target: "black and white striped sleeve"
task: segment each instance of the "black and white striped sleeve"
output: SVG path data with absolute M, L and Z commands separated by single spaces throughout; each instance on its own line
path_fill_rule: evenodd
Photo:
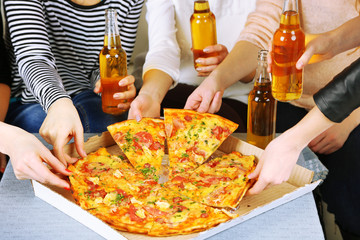
M 54 101 L 62 97 L 70 98 L 63 86 L 55 64 L 55 59 L 52 53 L 46 27 L 42 1 L 38 0 L 28 0 L 24 1 L 14 0 L 4 0 L 5 8 L 11 40 L 13 47 L 20 75 L 24 81 L 27 87 L 32 93 L 38 102 L 41 104 L 46 112 Z

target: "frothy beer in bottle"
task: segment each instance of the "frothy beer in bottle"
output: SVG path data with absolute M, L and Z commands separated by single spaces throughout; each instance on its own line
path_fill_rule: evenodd
M 273 53 L 272 76 L 272 93 L 275 99 L 282 101 L 289 101 L 298 99 L 301 97 L 303 88 L 303 70 L 296 69 L 296 63 L 305 50 L 305 35 L 300 27 L 300 23 L 297 0 L 285 0 L 280 22 L 280 27 L 275 32 L 273 40 Z
M 259 147 L 264 149 L 267 145 L 275 136 L 275 127 L 276 117 L 277 101 L 273 97 L 271 91 L 271 80 L 270 75 L 267 71 L 267 50 L 260 50 L 258 54 L 258 65 L 254 79 L 254 86 L 253 90 L 249 93 L 248 100 L 248 107 L 247 130 L 247 141 L 252 144 Z
M 119 109 L 117 105 L 126 101 L 127 100 L 117 100 L 113 98 L 114 93 L 126 91 L 128 87 L 120 87 L 118 84 L 121 79 L 127 76 L 127 60 L 125 51 L 121 48 L 121 42 L 118 28 L 117 23 L 117 15 L 115 9 L 107 9 L 105 13 L 106 22 L 105 29 L 104 42 L 104 46 L 100 53 L 99 57 L 100 67 L 100 75 L 102 90 L 102 106 L 103 112 L 114 115 L 118 115 L 125 112 L 125 110 Z
M 202 50 L 209 46 L 217 44 L 216 25 L 216 20 L 214 14 L 210 10 L 209 4 L 207 0 L 195 0 L 194 5 L 194 12 L 190 19 L 191 30 L 192 42 L 192 49 L 194 58 L 194 63 L 195 69 L 202 66 L 195 62 L 196 59 L 200 57 L 206 58 L 217 55 L 214 53 L 206 53 Z

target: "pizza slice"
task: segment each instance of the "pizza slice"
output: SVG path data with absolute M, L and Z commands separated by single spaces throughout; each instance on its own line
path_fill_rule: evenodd
M 148 234 L 153 224 L 157 217 L 157 214 L 161 214 L 154 208 L 154 203 L 156 200 L 156 192 L 152 191 L 147 194 L 143 194 L 141 197 L 138 195 L 131 195 L 124 192 L 114 192 L 107 195 L 108 198 L 96 208 L 88 210 L 89 212 L 118 230 L 126 231 L 134 233 Z
M 200 166 L 190 174 L 186 175 L 179 175 L 175 177 L 169 182 L 165 183 L 168 188 L 177 191 L 182 195 L 188 197 L 193 200 L 214 207 L 236 209 L 239 203 L 252 183 L 246 176 L 255 169 L 256 164 L 254 156 L 244 156 L 237 152 L 233 152 L 216 158 L 215 158 L 205 163 Z
M 116 156 L 109 154 L 105 148 L 101 148 L 97 151 L 89 154 L 84 158 L 79 159 L 74 165 L 69 165 L 69 169 L 74 173 L 69 178 L 70 180 L 72 193 L 75 200 L 83 209 L 89 209 L 98 207 L 102 203 L 104 202 L 108 194 L 115 192 L 119 194 L 134 196 L 135 195 L 147 194 L 157 183 L 155 180 L 146 178 L 132 167 L 129 163 Z
M 127 157 L 136 170 L 140 171 L 145 177 L 158 180 L 165 147 L 165 136 L 163 119 L 143 118 L 138 122 L 135 120 L 128 120 L 113 124 L 107 127 L 110 133 L 118 145 Z
M 205 230 L 227 221 L 231 219 L 234 215 L 230 216 L 218 209 L 210 207 L 194 201 L 175 192 L 167 188 L 161 187 L 157 192 L 155 204 L 158 214 L 148 234 L 152 236 L 168 236 L 194 233 Z
M 167 139 L 167 143 L 169 151 L 169 179 L 170 179 L 180 173 L 190 171 L 194 169 L 207 160 L 217 149 L 225 139 L 237 129 L 238 125 L 235 123 L 218 115 L 207 113 L 199 113 L 193 110 L 173 109 L 164 109 L 164 116 L 165 130 Z

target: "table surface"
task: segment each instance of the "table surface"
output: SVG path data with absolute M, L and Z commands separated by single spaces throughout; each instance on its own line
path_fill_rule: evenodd
M 30 180 L 17 180 L 13 172 L 11 164 L 8 164 L 3 177 L 0 183 L 0 238 L 4 240 L 7 239 L 35 239 L 39 240 L 46 239 L 60 240 L 75 239 L 79 240 L 86 239 L 103 239 L 101 236 L 91 230 L 67 215 L 35 196 Z M 324 238 L 315 203 L 312 193 L 310 192 L 296 199 L 250 219 L 242 223 L 209 238 L 210 240 L 225 239 L 238 239 L 242 236 L 246 236 L 246 240 L 286 239 L 301 240 L 306 239 L 319 240 Z M 86 139 L 93 134 L 85 134 Z

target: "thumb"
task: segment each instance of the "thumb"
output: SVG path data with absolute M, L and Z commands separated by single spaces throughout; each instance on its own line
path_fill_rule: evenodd
M 314 55 L 314 51 L 315 51 L 313 47 L 308 47 L 310 48 L 306 49 L 302 56 L 300 57 L 296 64 L 296 68 L 300 70 L 304 68 L 304 66 L 306 66 L 310 60 L 313 55 Z
M 254 171 L 249 174 L 248 177 L 250 179 L 254 179 L 258 178 L 262 168 L 262 163 L 259 163 L 256 167 Z

